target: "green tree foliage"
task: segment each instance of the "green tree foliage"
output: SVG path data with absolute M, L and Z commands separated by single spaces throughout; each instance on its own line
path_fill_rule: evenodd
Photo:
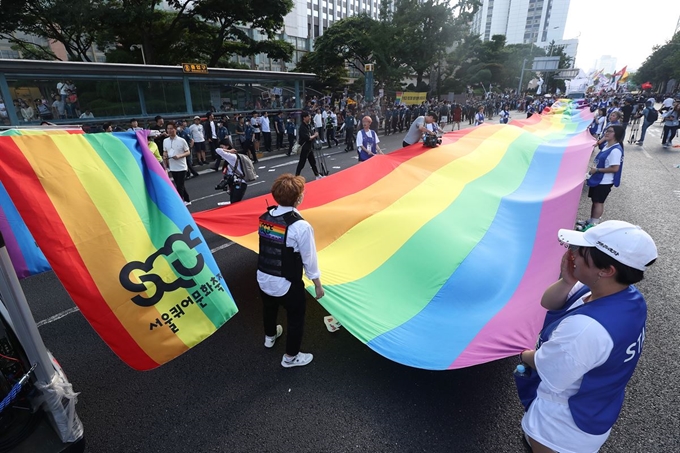
M 2 13 L 0 13 L 0 38 L 6 39 L 18 50 L 36 58 L 45 59 L 53 59 L 57 58 L 48 46 L 35 44 L 27 35 L 32 35 L 62 43 L 70 60 L 91 61 L 91 53 L 89 49 L 95 41 L 102 21 L 106 16 L 108 9 L 106 0 L 38 0 L 34 1 L 18 0 L 3 0 L 2 5 Z
M 416 75 L 417 85 L 423 80 L 423 76 L 430 71 L 434 64 L 440 61 L 447 47 L 453 44 L 456 34 L 456 26 L 453 9 L 446 3 L 435 0 L 427 0 L 423 2 L 419 0 L 396 0 L 392 23 L 399 45 L 398 49 L 400 60 Z
M 640 83 L 649 81 L 656 87 L 662 87 L 668 81 L 673 78 L 677 79 L 680 78 L 680 31 L 674 35 L 672 39 L 662 46 L 655 46 L 651 55 L 645 61 L 639 69 L 636 74 L 635 80 Z
M 358 73 L 363 74 L 365 64 L 374 63 L 374 76 L 377 86 L 390 91 L 403 90 L 401 80 L 410 75 L 415 75 L 419 86 L 423 85 L 423 77 L 443 62 L 446 51 L 469 28 L 468 21 L 478 6 L 477 0 L 462 0 L 452 6 L 443 0 L 381 0 L 379 17 L 377 21 L 365 15 L 346 18 L 335 23 L 315 40 L 314 49 L 297 66 L 297 70 L 316 73 L 327 88 L 339 88 L 344 85 L 343 68 L 355 68 Z M 392 13 L 392 3 L 396 9 Z
M 93 44 L 106 51 L 108 61 L 142 63 L 142 52 L 130 46 L 141 46 L 148 64 L 165 64 L 172 65 L 184 62 L 199 62 L 214 66 L 229 66 L 229 57 L 234 55 L 249 56 L 263 53 L 271 58 L 289 61 L 294 46 L 276 37 L 284 27 L 284 18 L 293 8 L 292 0 L 268 0 L 264 2 L 246 2 L 235 0 L 166 0 L 163 6 L 161 0 L 38 0 L 30 2 L 23 0 L 3 0 L 3 13 L 0 17 L 0 37 L 8 39 L 20 50 L 28 55 L 46 58 L 57 58 L 47 46 L 42 47 L 20 37 L 24 33 L 63 43 L 70 60 L 91 61 Z M 245 26 L 253 32 L 245 31 Z

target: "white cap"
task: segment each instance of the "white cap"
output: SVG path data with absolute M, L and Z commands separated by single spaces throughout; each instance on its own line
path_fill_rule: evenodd
M 647 270 L 647 264 L 657 258 L 657 249 L 652 237 L 638 226 L 620 220 L 609 220 L 582 232 L 566 229 L 559 229 L 558 236 L 560 242 L 572 245 L 586 247 L 594 247 L 621 263 L 630 267 L 643 271 Z

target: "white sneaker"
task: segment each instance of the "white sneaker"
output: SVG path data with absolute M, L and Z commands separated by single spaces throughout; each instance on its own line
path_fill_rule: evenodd
M 185 200 L 184 205 L 187 206 L 188 206 L 192 204 L 192 202 L 188 201 L 190 202 L 186 202 Z
M 281 325 L 277 325 L 276 328 L 276 335 L 273 337 L 265 336 L 264 346 L 267 348 L 272 348 L 275 344 L 276 340 L 282 335 L 283 331 L 283 329 Z
M 316 180 L 319 180 L 324 178 L 325 177 L 321 175 L 317 175 L 316 178 Z
M 308 364 L 313 360 L 313 356 L 311 353 L 307 353 L 299 352 L 295 357 L 289 358 L 285 355 L 283 357 L 281 363 L 282 367 L 289 368 L 299 366 L 304 366 Z

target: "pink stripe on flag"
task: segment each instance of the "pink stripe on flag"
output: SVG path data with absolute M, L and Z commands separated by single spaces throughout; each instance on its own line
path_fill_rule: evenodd
M 522 279 L 510 300 L 478 333 L 465 349 L 448 368 L 453 369 L 471 366 L 516 355 L 523 349 L 533 348 L 546 313 L 536 309 L 547 286 L 536 282 L 553 282 L 559 275 L 559 262 L 566 249 L 557 242 L 557 233 L 560 228 L 572 228 L 578 208 L 583 186 L 583 179 L 590 157 L 593 141 L 589 133 L 585 131 L 570 141 L 566 148 L 574 150 L 564 154 L 554 186 L 543 204 L 532 254 Z M 509 324 L 517 326 L 512 335 L 500 338 L 497 333 L 506 330 Z M 489 350 L 496 350 L 496 357 L 489 357 Z M 555 267 L 545 266 L 546 260 L 555 263 Z

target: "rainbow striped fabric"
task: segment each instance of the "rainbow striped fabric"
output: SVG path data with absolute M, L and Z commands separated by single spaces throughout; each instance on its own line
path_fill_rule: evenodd
M 35 241 L 19 214 L 3 185 L 0 183 L 0 229 L 9 255 L 17 275 L 20 279 L 28 277 L 32 275 L 47 271 L 51 269 L 44 255 L 37 245 Z
M 419 144 L 369 160 L 325 179 L 308 184 L 300 214 L 314 226 L 325 295 L 319 302 L 352 334 L 380 354 L 396 362 L 419 368 L 438 370 L 466 367 L 510 356 L 533 345 L 545 312 L 539 306 L 544 289 L 558 277 L 560 259 L 564 251 L 556 239 L 557 229 L 573 227 L 593 142 L 586 130 L 592 114 L 558 105 L 552 110 L 561 114 L 539 115 L 505 125 L 488 125 L 444 135 L 442 146 L 428 149 Z M 258 248 L 257 222 L 266 201 L 260 197 L 223 208 L 194 214 L 197 223 L 257 252 Z
M 80 134 L 32 132 L 0 137 L 0 179 L 32 235 L 66 289 L 87 320 L 117 355 L 130 366 L 139 370 L 152 369 L 176 357 L 212 334 L 237 312 L 233 299 L 201 234 L 167 176 L 148 148 L 144 132 L 134 134 Z

